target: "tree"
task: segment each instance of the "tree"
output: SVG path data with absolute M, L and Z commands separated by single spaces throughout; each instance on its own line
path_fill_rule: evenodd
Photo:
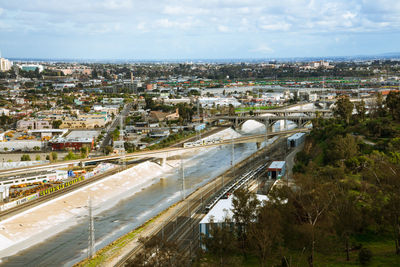
M 38 146 L 34 146 L 33 149 L 35 151 L 39 151 L 40 149 L 40 147 Z
M 394 120 L 399 120 L 400 118 L 400 92 L 397 92 L 391 91 L 388 95 L 386 99 L 386 104 L 388 108 L 393 119 Z
M 255 194 L 248 191 L 240 188 L 234 192 L 232 200 L 233 222 L 234 220 L 237 232 L 241 245 L 242 253 L 246 256 L 245 252 L 247 239 L 247 231 L 249 226 L 251 222 L 255 221 L 257 217 L 256 210 L 260 203 Z
M 111 154 L 113 151 L 113 147 L 109 146 L 106 146 L 104 149 L 104 153 L 107 155 Z
M 366 109 L 364 100 L 360 100 L 362 101 L 356 103 L 355 106 L 357 113 L 358 118 L 362 121 L 364 121 L 367 109 Z
M 348 124 L 349 124 L 350 118 L 352 114 L 353 108 L 353 102 L 352 104 L 347 96 L 346 97 L 342 97 L 336 102 L 336 106 L 333 111 L 335 116 L 339 117 L 343 120 Z
M 358 148 L 356 140 L 353 136 L 349 135 L 343 136 L 340 135 L 335 138 L 334 138 L 329 142 L 328 147 L 325 152 L 326 156 L 326 162 L 345 161 L 343 160 L 349 159 L 357 154 L 358 150 Z
M 231 104 L 229 104 L 229 111 L 228 112 L 229 116 L 234 116 L 235 114 L 235 109 L 233 105 Z
M 40 161 L 41 159 L 40 155 L 37 155 L 35 159 L 36 161 Z
M 333 220 L 336 232 L 339 238 L 344 242 L 346 254 L 346 260 L 349 261 L 350 259 L 349 251 L 350 251 L 349 243 L 350 237 L 356 230 L 360 225 L 361 215 L 359 210 L 356 204 L 360 201 L 361 195 L 351 194 L 348 193 L 350 189 L 345 186 L 337 186 L 338 191 L 336 195 L 332 206 L 333 214 Z
M 210 229 L 209 236 L 202 235 L 202 241 L 206 248 L 208 252 L 216 256 L 219 260 L 220 266 L 225 266 L 229 263 L 229 259 L 236 249 L 236 243 L 235 236 L 231 228 L 232 220 L 225 216 L 224 222 L 220 223 L 216 223 L 211 219 L 209 223 Z
M 310 254 L 308 258 L 308 262 L 310 267 L 314 266 L 316 240 L 317 230 L 324 219 L 328 217 L 329 209 L 331 207 L 334 197 L 334 193 L 332 190 L 332 185 L 324 180 L 319 174 L 309 177 L 302 175 L 298 175 L 295 180 L 296 190 L 291 189 L 287 190 L 288 196 L 288 203 L 293 206 L 293 209 L 295 216 L 299 222 L 302 230 L 308 238 L 306 241 L 308 243 L 306 247 L 309 249 Z
M 62 123 L 62 121 L 60 120 L 54 120 L 52 123 L 53 128 L 55 129 L 59 129 L 59 128 Z
M 143 245 L 143 250 L 133 258 L 128 261 L 126 266 L 139 267 L 151 266 L 152 267 L 163 267 L 188 266 L 190 261 L 186 253 L 180 251 L 177 244 L 155 236 L 151 238 L 142 238 L 138 241 Z
M 76 155 L 71 151 L 67 152 L 69 153 L 64 157 L 64 160 L 73 160 L 77 159 L 77 155 Z
M 275 206 L 270 203 L 264 203 L 266 204 L 258 209 L 257 219 L 255 222 L 251 223 L 248 232 L 248 236 L 250 244 L 253 249 L 258 256 L 260 262 L 260 266 L 265 266 L 267 257 L 272 253 L 273 248 L 277 246 L 281 241 L 282 237 L 281 230 L 281 218 L 280 213 Z
M 49 154 L 49 158 L 50 162 L 54 162 L 57 161 L 58 157 L 58 154 L 56 152 L 52 152 Z
M 31 161 L 31 159 L 29 155 L 25 154 L 21 156 L 21 161 Z
M 89 154 L 89 148 L 87 147 L 82 147 L 80 150 L 81 154 L 81 158 L 87 158 Z

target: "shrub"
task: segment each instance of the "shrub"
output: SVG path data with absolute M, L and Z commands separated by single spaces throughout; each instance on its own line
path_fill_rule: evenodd
M 372 258 L 372 253 L 370 249 L 366 248 L 362 248 L 359 253 L 359 258 L 360 264 L 364 266 L 369 264 Z

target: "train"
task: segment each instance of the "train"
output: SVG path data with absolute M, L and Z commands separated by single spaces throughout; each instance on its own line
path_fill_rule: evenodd
M 219 138 L 207 139 L 205 140 L 203 139 L 192 142 L 187 142 L 183 144 L 183 146 L 184 148 L 197 147 L 205 145 L 215 144 L 223 142 L 222 141 L 222 139 L 218 137 Z

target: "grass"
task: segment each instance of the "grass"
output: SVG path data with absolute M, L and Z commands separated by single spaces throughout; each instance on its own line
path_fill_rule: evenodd
M 119 238 L 115 241 L 98 251 L 92 259 L 86 259 L 74 265 L 74 266 L 85 267 L 93 267 L 98 266 L 103 263 L 108 259 L 110 259 L 117 255 L 118 251 L 121 249 L 131 241 L 139 234 L 150 224 L 161 215 L 161 213 L 149 220 L 141 226 L 127 234 Z
M 372 259 L 368 267 L 399 266 L 400 266 L 400 255 L 395 255 L 394 241 L 387 237 L 378 236 L 374 234 L 366 234 L 355 237 L 353 241 L 360 243 L 366 248 L 370 249 L 372 252 Z M 331 267 L 354 266 L 361 266 L 358 260 L 358 256 L 359 250 L 350 251 L 350 261 L 346 261 L 346 253 L 338 247 L 336 247 L 331 251 L 322 253 L 318 251 L 315 255 L 314 267 Z M 302 255 L 300 251 L 290 251 L 287 255 L 291 256 L 293 266 L 308 266 L 307 259 L 308 254 L 304 254 Z M 252 267 L 253 266 L 259 266 L 259 262 L 255 256 L 250 256 L 247 260 L 242 262 L 242 266 Z M 267 262 L 267 266 L 280 266 L 279 255 L 274 255 L 276 260 Z

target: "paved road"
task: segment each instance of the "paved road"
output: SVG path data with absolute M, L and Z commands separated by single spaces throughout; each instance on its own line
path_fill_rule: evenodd
M 121 116 L 126 117 L 129 113 L 130 108 L 131 110 L 131 103 L 127 103 L 121 111 L 118 116 L 115 117 L 107 131 L 104 139 L 100 146 L 100 151 L 106 147 L 110 143 L 111 139 L 111 134 L 120 124 L 120 122 Z

